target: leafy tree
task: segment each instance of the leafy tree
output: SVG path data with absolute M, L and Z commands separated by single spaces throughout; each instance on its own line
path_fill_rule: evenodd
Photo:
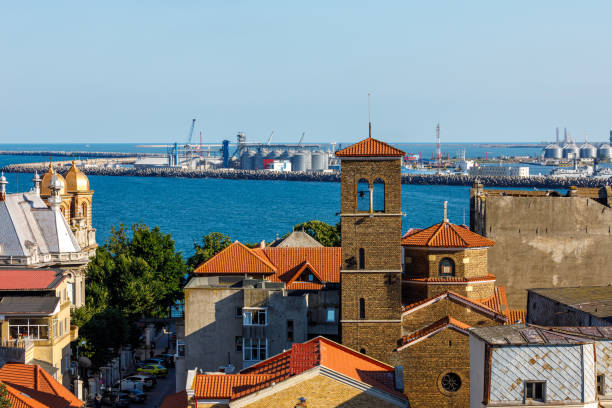
M 336 247 L 341 245 L 340 223 L 337 223 L 334 227 L 324 222 L 316 220 L 311 220 L 306 222 L 295 225 L 293 230 L 302 230 L 314 238 L 324 246 L 331 247 Z M 285 237 L 289 235 L 290 234 L 286 234 Z
M 195 254 L 189 258 L 187 263 L 190 271 L 193 271 L 197 266 L 206 261 L 230 245 L 232 242 L 230 237 L 221 233 L 213 232 L 203 237 L 201 244 L 194 242 L 194 246 Z
M 12 404 L 9 398 L 9 395 L 5 384 L 1 383 L 0 384 L 0 408 L 11 408 Z

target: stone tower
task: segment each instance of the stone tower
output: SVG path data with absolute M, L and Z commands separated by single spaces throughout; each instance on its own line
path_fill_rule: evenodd
M 402 303 L 401 298 L 401 159 L 405 152 L 370 137 L 335 153 L 341 160 L 341 219 L 342 241 L 341 292 L 341 334 L 343 344 L 385 362 L 396 346 L 400 333 Z

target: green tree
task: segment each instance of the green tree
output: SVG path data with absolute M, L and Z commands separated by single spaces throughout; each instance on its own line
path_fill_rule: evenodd
M 190 271 L 193 271 L 197 266 L 206 261 L 230 245 L 232 242 L 230 237 L 221 233 L 213 232 L 203 237 L 201 244 L 194 242 L 194 250 L 195 252 L 193 256 L 189 258 L 187 263 Z
M 5 384 L 1 383 L 0 384 L 0 408 L 11 408 L 12 404 L 9 398 L 9 395 Z
M 293 230 L 302 230 L 314 238 L 324 246 L 331 247 L 337 247 L 341 245 L 341 238 L 340 223 L 337 223 L 334 227 L 324 222 L 316 220 L 311 220 L 306 222 L 295 225 Z M 285 237 L 289 235 L 290 234 L 286 234 Z

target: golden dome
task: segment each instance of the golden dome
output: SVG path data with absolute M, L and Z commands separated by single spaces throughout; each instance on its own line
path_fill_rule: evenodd
M 89 191 L 89 181 L 86 175 L 79 169 L 77 167 L 73 160 L 72 166 L 66 174 L 65 178 L 67 191 L 70 193 L 75 192 L 85 192 Z
M 51 179 L 53 174 L 57 174 L 58 179 L 63 182 L 64 186 L 60 191 L 60 195 L 65 195 L 65 185 L 66 185 L 64 177 L 60 174 L 55 172 L 53 168 L 51 163 L 49 163 L 49 169 L 44 175 L 41 182 L 41 189 L 40 194 L 43 196 L 51 196 L 50 187 Z

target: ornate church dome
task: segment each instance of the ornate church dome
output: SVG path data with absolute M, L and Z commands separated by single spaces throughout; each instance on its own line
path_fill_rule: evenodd
M 58 180 L 62 182 L 64 186 L 60 191 L 60 195 L 65 195 L 65 187 L 66 183 L 64 177 L 60 174 L 55 172 L 51 163 L 49 165 L 49 169 L 44 175 L 42 179 L 41 186 L 41 190 L 40 194 L 43 196 L 51 196 L 50 185 L 53 175 L 56 175 Z
M 76 165 L 73 160 L 72 166 L 66 174 L 65 178 L 66 180 L 66 187 L 68 192 L 84 192 L 89 191 L 89 181 L 87 177 Z

